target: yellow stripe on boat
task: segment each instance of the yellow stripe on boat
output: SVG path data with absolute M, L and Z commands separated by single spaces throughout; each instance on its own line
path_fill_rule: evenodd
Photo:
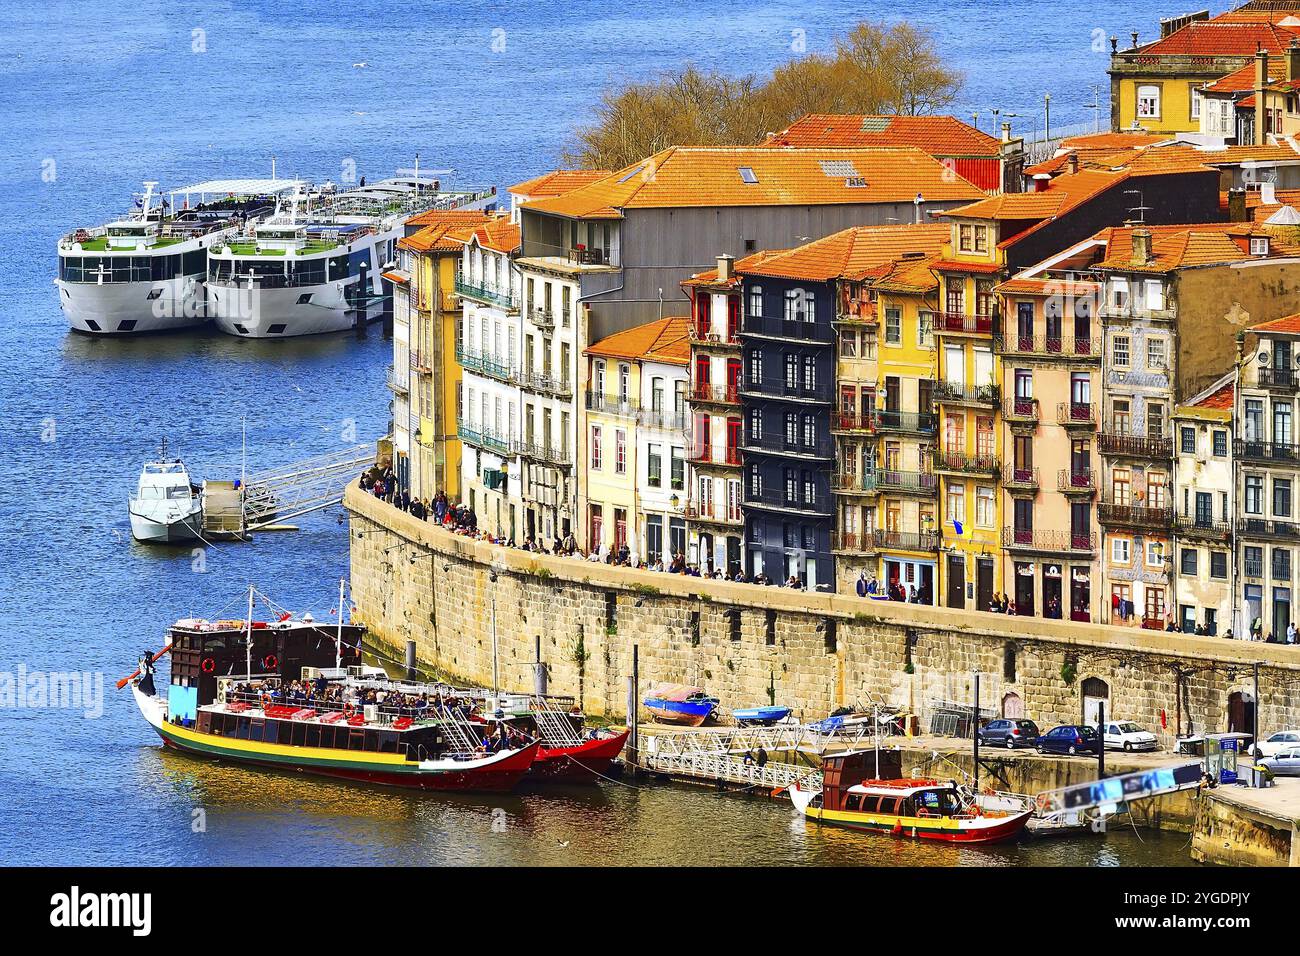
M 251 755 L 268 755 L 342 763 L 410 767 L 415 764 L 400 753 L 388 753 L 290 745 L 201 733 L 175 724 L 163 723 L 162 731 L 184 741 L 191 742 L 198 746 L 216 747 L 247 753 Z

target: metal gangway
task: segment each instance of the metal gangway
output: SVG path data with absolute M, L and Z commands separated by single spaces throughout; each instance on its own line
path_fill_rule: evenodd
M 653 746 L 639 753 L 640 762 L 646 769 L 676 777 L 689 778 L 697 782 L 724 782 L 745 787 L 773 791 L 783 790 L 798 782 L 812 789 L 820 789 L 823 781 L 821 770 L 803 765 L 774 761 L 764 763 L 726 753 L 717 753 L 702 751 L 658 752 Z M 664 738 L 649 738 L 648 744 Z
M 534 710 L 532 715 L 536 723 L 539 736 L 548 747 L 555 748 L 578 746 L 583 742 L 568 714 L 558 709 L 546 697 L 534 696 L 533 701 Z
M 440 704 L 437 709 L 440 720 L 439 727 L 447 739 L 451 753 L 472 754 L 481 751 L 481 742 L 474 726 L 460 711 Z
M 857 750 L 882 745 L 890 735 L 888 723 L 848 723 L 830 734 L 814 724 L 780 724 L 764 727 L 742 727 L 658 733 L 642 731 L 646 739 L 656 741 L 661 753 L 747 754 L 764 750 L 769 753 L 794 752 L 820 757 L 833 747 L 838 750 Z
M 366 467 L 375 463 L 377 447 L 372 443 L 349 446 L 338 451 L 304 460 L 294 464 L 249 475 L 244 483 L 241 496 L 244 531 L 255 531 L 341 503 L 346 486 Z

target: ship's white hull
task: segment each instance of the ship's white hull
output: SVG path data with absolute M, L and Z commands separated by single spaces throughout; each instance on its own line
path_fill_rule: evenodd
M 212 283 L 208 285 L 208 311 L 220 331 L 243 338 L 280 338 L 343 331 L 354 327 L 355 317 L 347 300 L 347 290 L 358 280 L 354 279 L 319 284 L 267 289 L 251 287 L 246 280 L 235 285 Z
M 200 506 L 183 515 L 178 513 L 163 516 L 150 512 L 142 514 L 133 503 L 130 509 L 130 519 L 133 537 L 141 542 L 166 544 L 192 542 L 201 539 L 203 516 Z
M 200 326 L 206 322 L 204 287 L 201 275 L 156 281 L 124 282 L 102 284 L 55 280 L 62 309 L 72 330 L 99 335 L 137 334 Z M 149 297 L 157 289 L 157 296 Z

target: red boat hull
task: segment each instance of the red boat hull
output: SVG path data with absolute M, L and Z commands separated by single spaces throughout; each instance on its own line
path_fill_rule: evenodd
M 593 782 L 608 774 L 611 765 L 621 752 L 631 731 L 625 731 L 612 737 L 586 741 L 576 747 L 550 748 L 542 747 L 529 772 L 529 778 L 555 782 Z

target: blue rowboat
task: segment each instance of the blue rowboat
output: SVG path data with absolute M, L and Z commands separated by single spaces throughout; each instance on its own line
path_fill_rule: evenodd
M 658 721 L 699 727 L 715 712 L 719 703 L 718 699 L 707 695 L 702 688 L 685 685 L 661 685 L 651 690 L 642 703 Z
M 786 719 L 792 712 L 791 707 L 781 706 L 758 706 L 760 707 L 744 708 L 733 711 L 733 715 L 738 724 L 742 726 L 748 725 L 769 726 Z

